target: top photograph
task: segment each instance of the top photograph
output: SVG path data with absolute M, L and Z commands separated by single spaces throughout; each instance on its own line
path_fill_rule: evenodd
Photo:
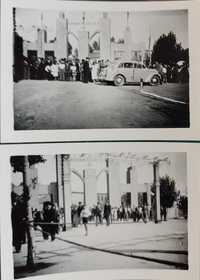
M 14 130 L 53 129 L 128 128 L 183 127 L 189 127 L 189 56 L 187 18 L 187 11 L 178 10 L 174 11 L 138 12 L 83 12 L 49 11 L 13 8 L 14 56 L 13 80 L 14 84 Z
M 123 11 L 107 9 L 102 10 L 72 9 L 54 9 L 32 8 L 12 6 L 12 22 L 10 30 L 12 34 L 12 51 L 13 55 L 12 64 L 12 79 L 11 110 L 12 114 L 10 118 L 13 131 L 42 131 L 68 130 L 115 129 L 140 129 L 191 128 L 191 96 L 195 93 L 191 91 L 191 70 L 189 40 L 189 9 L 141 10 L 128 9 Z

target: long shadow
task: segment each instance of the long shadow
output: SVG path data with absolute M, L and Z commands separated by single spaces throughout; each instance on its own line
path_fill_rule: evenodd
M 34 273 L 39 271 L 43 269 L 45 269 L 51 266 L 56 265 L 56 263 L 46 263 L 46 262 L 44 263 L 40 262 L 42 263 L 38 263 L 33 266 L 35 267 L 30 269 L 25 266 L 21 266 L 14 268 L 14 278 L 17 279 L 24 277 L 29 277 L 30 275 L 30 273 Z

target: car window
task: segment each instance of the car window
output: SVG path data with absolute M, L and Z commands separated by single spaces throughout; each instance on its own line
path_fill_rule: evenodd
M 131 62 L 126 62 L 124 63 L 120 63 L 118 67 L 119 68 L 127 68 L 125 69 L 129 68 L 133 68 L 134 66 L 135 65 Z
M 133 63 L 124 63 L 124 68 L 133 68 Z
M 144 67 L 142 67 L 143 65 L 142 64 L 138 63 L 136 68 L 140 69 Z
M 124 68 L 124 64 L 122 63 L 120 63 L 118 67 L 119 68 Z

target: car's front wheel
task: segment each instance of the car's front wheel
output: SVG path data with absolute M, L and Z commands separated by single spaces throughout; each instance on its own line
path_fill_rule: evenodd
M 153 85 L 157 85 L 161 84 L 161 80 L 159 76 L 158 75 L 154 75 L 151 79 L 150 84 Z
M 116 75 L 114 78 L 114 85 L 117 86 L 123 86 L 125 83 L 125 78 L 121 75 Z

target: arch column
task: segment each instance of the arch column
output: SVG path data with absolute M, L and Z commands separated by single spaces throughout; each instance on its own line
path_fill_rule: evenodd
M 112 207 L 119 207 L 119 206 L 121 203 L 121 197 L 120 180 L 120 172 L 119 161 L 114 159 L 110 160 L 110 158 L 108 163 L 109 173 L 109 197 L 110 203 Z
M 137 207 L 138 205 L 138 176 L 137 169 L 135 165 L 132 165 L 131 174 L 131 204 L 132 204 L 131 206 Z
M 88 168 L 84 170 L 84 194 L 85 202 L 89 207 L 92 206 L 97 203 L 97 189 L 96 174 L 96 170 L 91 168 Z
M 109 18 L 108 17 L 108 13 L 103 12 L 103 17 L 102 17 L 99 22 L 100 36 L 100 58 L 105 60 L 108 59 L 110 60 L 111 58 L 111 41 L 110 43 L 111 35 L 111 22 Z
M 80 30 L 78 33 L 79 51 L 78 49 L 79 53 L 78 55 L 80 59 L 84 59 L 89 56 L 89 32 L 84 30 Z
M 68 21 L 65 17 L 65 14 L 62 12 L 60 12 L 58 18 L 56 22 L 56 34 L 55 51 L 55 55 L 57 59 L 66 58 L 68 57 Z

